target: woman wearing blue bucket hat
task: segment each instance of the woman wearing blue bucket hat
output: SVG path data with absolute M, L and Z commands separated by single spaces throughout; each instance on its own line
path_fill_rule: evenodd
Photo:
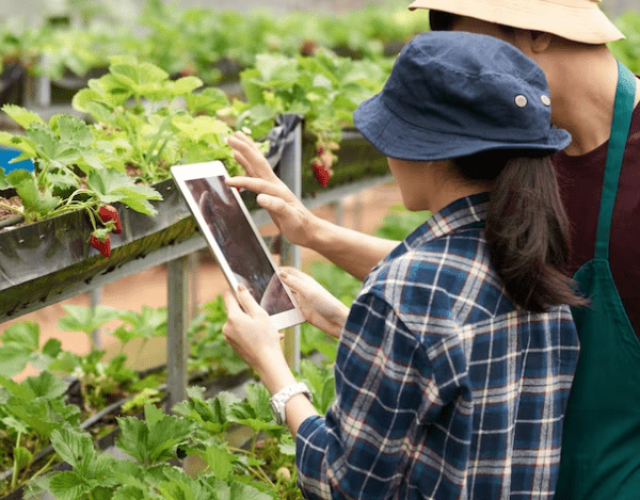
M 578 340 L 569 305 L 583 306 L 564 270 L 568 254 L 567 223 L 549 156 L 569 144 L 569 133 L 550 126 L 550 106 L 545 76 L 533 61 L 505 42 L 483 35 L 441 32 L 418 35 L 403 49 L 382 92 L 361 104 L 353 116 L 357 129 L 387 157 L 408 210 L 431 210 L 434 214 L 371 270 L 350 310 L 303 273 L 291 270 L 281 274 L 300 304 L 308 321 L 340 339 L 335 367 L 336 399 L 324 417 L 316 414 L 304 385 L 297 383 L 283 356 L 278 332 L 270 330 L 267 316 L 246 291 L 240 293 L 238 303 L 231 293 L 225 296 L 229 318 L 222 331 L 229 342 L 257 372 L 273 396 L 272 405 L 277 420 L 287 423 L 295 436 L 298 482 L 306 498 L 323 499 L 377 498 L 494 500 L 552 498 L 558 474 L 563 417 L 578 357 Z M 241 164 L 254 179 L 229 180 L 229 185 L 240 185 L 271 195 L 260 202 L 277 213 L 276 205 L 296 205 L 284 188 L 266 172 L 268 165 L 249 140 L 240 134 L 228 140 Z

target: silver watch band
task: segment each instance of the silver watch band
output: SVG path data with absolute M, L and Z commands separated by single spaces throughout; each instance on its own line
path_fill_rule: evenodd
M 271 397 L 270 401 L 271 407 L 277 423 L 281 425 L 286 422 L 286 413 L 285 411 L 286 405 L 290 398 L 298 394 L 304 394 L 312 402 L 312 396 L 306 384 L 301 382 L 286 386 Z

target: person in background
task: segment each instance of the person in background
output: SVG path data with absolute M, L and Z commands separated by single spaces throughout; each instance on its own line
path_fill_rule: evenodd
M 581 355 L 567 412 L 557 500 L 637 499 L 640 488 L 640 284 L 640 105 L 640 88 L 635 77 L 617 62 L 605 44 L 624 37 L 593 0 L 417 0 L 409 8 L 429 10 L 432 31 L 453 30 L 480 33 L 507 41 L 535 60 L 542 67 L 548 81 L 552 106 L 551 123 L 572 133 L 571 144 L 553 157 L 560 185 L 561 197 L 571 225 L 569 271 L 576 276 L 581 289 L 591 300 L 590 308 L 573 309 L 581 341 Z M 397 244 L 334 225 L 314 216 L 266 170 L 249 171 L 258 178 L 240 178 L 233 184 L 264 193 L 258 197 L 289 240 L 314 250 L 361 280 Z
M 640 123 L 640 87 L 635 76 L 618 62 L 605 44 L 624 37 L 598 7 L 598 0 L 416 0 L 409 9 L 429 9 L 431 30 L 457 30 L 488 34 L 509 42 L 534 59 L 544 70 L 549 84 L 552 106 L 552 122 L 572 134 L 572 143 L 553 158 L 561 184 L 561 195 L 571 223 L 571 255 L 568 268 L 592 303 L 589 309 L 573 309 L 581 344 L 580 359 L 569 403 L 563 440 L 561 471 L 556 498 L 560 500 L 598 500 L 605 498 L 628 500 L 640 498 L 640 306 Z
M 580 349 L 569 306 L 584 306 L 587 300 L 575 294 L 570 277 L 564 272 L 568 256 L 568 226 L 550 156 L 570 144 L 570 134 L 550 125 L 549 91 L 541 68 L 511 45 L 489 36 L 466 33 L 433 32 L 416 36 L 402 51 L 382 92 L 361 104 L 353 116 L 356 127 L 386 157 L 408 210 L 430 210 L 434 214 L 370 270 L 350 310 L 301 271 L 284 271 L 280 276 L 291 289 L 308 321 L 340 339 L 335 367 L 336 399 L 324 418 L 314 411 L 306 385 L 297 383 L 283 356 L 279 333 L 271 327 L 268 316 L 247 291 L 224 295 L 229 317 L 222 330 L 226 339 L 258 374 L 271 394 L 276 420 L 287 423 L 296 438 L 297 479 L 305 497 L 315 499 L 371 498 L 500 500 L 552 498 L 557 479 L 564 412 Z M 259 190 L 259 203 L 277 213 L 286 205 L 296 212 L 300 205 L 277 179 L 253 142 L 239 132 L 228 139 L 241 165 L 255 178 L 229 179 L 227 184 Z M 300 211 L 287 217 L 308 216 Z

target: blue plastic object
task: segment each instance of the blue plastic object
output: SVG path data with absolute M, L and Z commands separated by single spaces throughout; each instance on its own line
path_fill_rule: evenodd
M 14 164 L 9 162 L 21 154 L 21 151 L 15 149 L 0 147 L 0 167 L 4 169 L 5 174 L 17 169 L 22 169 L 27 170 L 31 172 L 34 170 L 34 164 L 31 159 L 23 160 Z

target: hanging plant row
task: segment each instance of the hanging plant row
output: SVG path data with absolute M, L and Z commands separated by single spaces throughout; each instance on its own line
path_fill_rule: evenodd
M 24 129 L 24 134 L 0 133 L 0 144 L 20 150 L 22 154 L 13 161 L 33 159 L 34 173 L 19 169 L 5 175 L 0 169 L 0 189 L 14 189 L 20 203 L 0 201 L 0 207 L 21 217 L 27 223 L 44 220 L 72 211 L 85 210 L 93 226 L 92 242 L 105 256 L 109 255 L 109 232 L 122 232 L 122 223 L 112 205 L 117 202 L 145 215 L 154 215 L 155 210 L 149 202 L 160 200 L 162 196 L 150 185 L 168 178 L 170 165 L 217 160 L 223 160 L 232 176 L 241 171 L 224 139 L 236 129 L 242 129 L 263 138 L 273 126 L 275 117 L 282 113 L 295 113 L 305 116 L 307 133 L 315 135 L 314 169 L 321 164 L 325 177 L 316 176 L 322 185 L 327 184 L 342 128 L 352 124 L 352 112 L 360 102 L 380 89 L 390 69 L 391 62 L 354 61 L 321 51 L 312 57 L 259 56 L 256 67 L 242 72 L 242 82 L 247 101 L 235 99 L 232 103 L 220 89 L 209 88 L 196 92 L 203 84 L 199 78 L 191 76 L 170 80 L 167 72 L 149 63 L 141 63 L 132 57 L 112 57 L 108 73 L 100 78 L 91 80 L 88 88 L 80 90 L 73 98 L 73 107 L 91 118 L 90 125 L 70 115 L 54 115 L 47 124 L 35 113 L 14 105 L 5 105 L 2 110 Z
M 20 59 L 36 75 L 44 75 L 56 81 L 68 75 L 84 76 L 95 68 L 106 68 L 112 55 L 125 53 L 154 64 L 175 76 L 196 75 L 209 85 L 219 83 L 228 74 L 253 65 L 257 54 L 276 53 L 292 56 L 322 47 L 345 51 L 354 57 L 383 57 L 385 44 L 395 43 L 390 52 L 397 52 L 398 48 L 415 34 L 428 30 L 428 16 L 409 12 L 406 8 L 372 5 L 338 16 L 322 13 L 295 12 L 285 15 L 276 15 L 266 10 L 250 12 L 223 11 L 199 7 L 183 9 L 160 0 L 146 0 L 137 18 L 114 20 L 100 14 L 96 9 L 83 15 L 82 6 L 77 4 L 84 24 L 80 26 L 44 24 L 35 28 L 15 19 L 0 28 L 0 60 Z

